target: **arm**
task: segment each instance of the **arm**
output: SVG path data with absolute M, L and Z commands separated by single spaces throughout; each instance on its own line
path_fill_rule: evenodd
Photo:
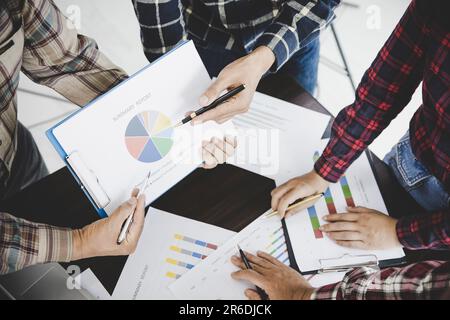
M 311 296 L 311 299 L 352 299 L 364 300 L 369 299 L 387 300 L 398 299 L 441 299 L 450 289 L 450 262 L 438 261 L 426 261 L 409 265 L 405 267 L 388 268 L 380 271 L 369 268 L 359 268 L 349 272 L 341 282 L 315 289 Z
M 16 271 L 28 266 L 40 263 L 57 261 L 66 262 L 72 260 L 72 247 L 73 239 L 71 230 L 63 228 L 59 228 L 30 222 L 25 220 L 16 218 L 6 213 L 0 213 L 0 274 L 5 274 L 11 272 Z
M 22 71 L 35 82 L 52 88 L 73 102 L 81 106 L 85 105 L 117 84 L 126 77 L 125 73 L 106 58 L 99 50 L 94 40 L 78 34 L 74 27 L 69 27 L 70 23 L 51 0 L 30 0 L 25 2 L 23 10 L 23 20 L 25 35 L 25 46 L 23 54 L 23 60 Z
M 332 136 L 322 155 L 315 164 L 315 171 L 327 181 L 336 182 L 350 165 L 405 107 L 410 100 L 412 95 L 422 79 L 422 72 L 424 65 L 427 36 L 424 31 L 428 17 L 427 7 L 418 9 L 419 2 L 413 1 L 410 6 L 366 73 L 357 89 L 355 102 L 341 111 L 334 122 L 332 129 Z
M 182 40 L 186 38 L 186 34 L 181 7 L 181 3 L 179 0 L 159 1 L 154 1 L 131 0 L 140 26 L 141 34 L 141 39 L 146 57 L 151 62 L 172 49 Z
M 0 275 L 16 271 L 31 265 L 50 262 L 67 262 L 97 256 L 104 256 L 127 255 L 133 252 L 136 248 L 138 240 L 143 229 L 145 212 L 145 196 L 136 197 L 139 191 L 135 189 L 130 199 L 119 207 L 107 218 L 101 219 L 81 229 L 74 230 L 35 223 L 14 217 L 9 214 L 0 212 Z M 125 240 L 121 245 L 117 245 L 117 239 L 123 224 L 132 212 L 134 212 L 134 218 L 129 232 Z
M 424 213 L 426 214 L 400 218 L 396 226 L 396 230 L 397 236 L 400 242 L 404 247 L 412 250 L 425 249 L 443 249 L 448 250 L 450 247 L 450 211 L 443 211 L 430 214 Z
M 272 24 L 263 34 L 258 40 L 255 47 L 264 46 L 268 47 L 272 50 L 276 57 L 275 62 L 271 67 L 271 71 L 278 71 L 290 58 L 294 54 L 302 47 L 318 36 L 321 30 L 325 28 L 335 17 L 333 11 L 339 4 L 341 0 L 321 0 L 317 1 L 303 0 L 295 0 L 284 2 L 278 16 Z

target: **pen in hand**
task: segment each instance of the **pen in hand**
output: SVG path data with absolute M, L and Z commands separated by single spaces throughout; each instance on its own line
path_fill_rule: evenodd
M 244 264 L 247 269 L 251 270 L 253 269 L 245 254 L 238 244 L 238 246 L 237 247 L 241 258 Z M 256 285 L 256 290 L 257 292 L 260 296 L 262 300 L 269 300 L 269 298 L 266 292 L 261 288 L 257 286 Z
M 210 104 L 197 110 L 193 112 L 178 123 L 173 127 L 177 127 L 189 122 L 196 117 L 202 114 L 215 108 L 229 100 L 231 98 L 239 93 L 245 89 L 245 86 L 246 85 L 242 84 L 237 87 L 227 92 L 215 100 Z
M 120 245 L 125 239 L 131 225 L 133 221 L 134 213 L 134 211 L 125 221 L 122 227 L 119 235 L 117 240 L 117 244 Z M 149 180 L 151 175 L 151 171 L 150 171 L 147 176 L 144 185 L 140 190 L 136 198 L 139 199 L 139 198 L 146 190 L 148 186 Z

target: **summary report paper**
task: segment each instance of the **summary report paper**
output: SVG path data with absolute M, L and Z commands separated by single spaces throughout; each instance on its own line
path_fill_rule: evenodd
M 189 111 L 198 108 L 198 99 L 206 88 L 211 84 L 211 80 L 192 42 L 187 42 L 153 63 L 93 102 L 54 128 L 53 133 L 58 142 L 68 155 L 76 154 L 83 162 L 88 174 L 94 175 L 96 181 L 106 194 L 110 201 L 104 209 L 108 215 L 127 199 L 134 188 L 141 188 L 150 172 L 150 183 L 145 193 L 147 205 L 153 201 L 201 164 L 201 150 L 202 140 L 207 139 L 212 135 L 222 138 L 225 128 L 233 129 L 231 123 L 221 125 L 211 122 L 197 126 L 187 124 L 177 128 L 172 127 Z

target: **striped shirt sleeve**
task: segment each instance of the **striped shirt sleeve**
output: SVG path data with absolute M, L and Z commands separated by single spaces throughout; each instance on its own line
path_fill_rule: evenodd
M 72 233 L 70 229 L 54 227 L 47 225 L 30 222 L 26 220 L 17 218 L 7 213 L 0 213 L 0 274 L 5 274 L 19 270 L 31 265 L 50 262 L 67 262 L 71 260 L 72 254 Z
M 298 50 L 306 45 L 318 36 L 321 30 L 325 28 L 335 17 L 333 10 L 337 7 L 340 1 L 332 0 L 313 1 L 303 0 L 297 0 L 293 1 L 286 1 L 280 11 L 277 18 L 267 30 L 258 39 L 256 47 L 263 45 L 269 47 L 275 54 L 276 60 L 270 71 L 274 72 L 280 69 Z
M 77 105 L 84 106 L 92 100 L 107 91 L 126 78 L 125 72 L 114 64 L 103 54 L 99 50 L 95 41 L 78 33 L 69 20 L 65 17 L 51 0 L 30 0 L 25 3 L 23 10 L 23 23 L 25 35 L 25 46 L 23 54 L 22 71 L 35 82 L 52 88 Z

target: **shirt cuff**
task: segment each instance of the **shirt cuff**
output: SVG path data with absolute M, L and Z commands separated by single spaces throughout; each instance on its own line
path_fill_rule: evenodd
M 38 252 L 37 263 L 58 262 L 67 262 L 71 261 L 72 257 L 72 247 L 73 241 L 72 236 L 72 232 L 70 229 L 60 228 L 44 225 L 39 225 L 39 229 L 38 233 L 39 237 L 39 247 Z
M 338 182 L 339 180 L 345 172 L 346 167 L 348 166 L 344 166 L 340 169 L 335 165 L 334 165 L 323 156 L 318 157 L 320 158 L 315 162 L 314 167 L 315 172 L 318 174 L 324 179 L 329 182 L 334 183 Z
M 299 41 L 297 32 L 295 29 L 280 23 L 273 23 L 258 39 L 255 48 L 262 46 L 266 46 L 272 50 L 275 56 L 275 61 L 269 70 L 272 72 L 277 72 L 290 58 L 299 48 Z

